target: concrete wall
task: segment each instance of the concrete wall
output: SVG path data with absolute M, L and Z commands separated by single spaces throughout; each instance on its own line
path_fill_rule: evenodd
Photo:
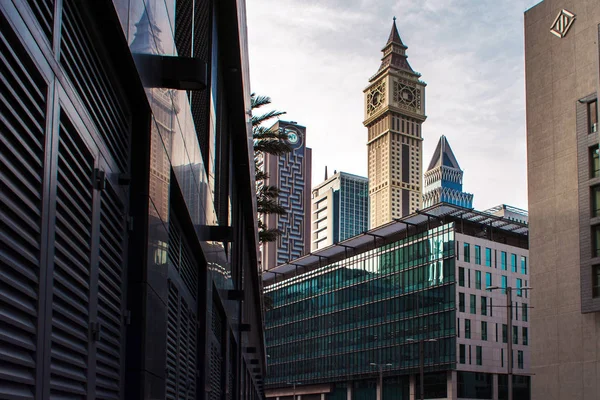
M 545 0 L 525 13 L 525 48 L 529 217 L 530 231 L 530 262 L 533 309 L 531 315 L 532 387 L 532 399 L 597 399 L 600 389 L 600 315 L 596 313 L 582 314 L 580 296 L 580 249 L 576 123 L 576 101 L 598 90 L 598 25 L 600 21 L 600 3 L 596 0 Z M 576 14 L 576 19 L 565 36 L 561 39 L 550 32 L 550 27 L 562 8 Z

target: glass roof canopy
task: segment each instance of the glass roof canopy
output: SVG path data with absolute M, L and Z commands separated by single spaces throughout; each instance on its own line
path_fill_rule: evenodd
M 369 244 L 382 244 L 387 238 L 401 233 L 412 227 L 421 226 L 428 223 L 431 219 L 438 220 L 447 217 L 452 220 L 460 220 L 481 225 L 508 232 L 528 236 L 528 225 L 518 221 L 511 220 L 484 212 L 465 208 L 446 203 L 440 203 L 422 210 L 418 210 L 414 213 L 340 242 L 279 265 L 272 269 L 263 271 L 262 276 L 264 286 L 275 283 L 278 277 L 283 278 L 293 273 L 303 272 L 320 266 L 322 262 L 327 263 L 329 259 L 339 259 L 342 255 L 349 256 L 360 253 L 358 250 Z

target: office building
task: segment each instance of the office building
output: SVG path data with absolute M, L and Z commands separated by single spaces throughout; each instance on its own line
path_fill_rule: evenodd
M 420 365 L 424 366 L 424 398 L 449 399 L 507 399 L 509 372 L 508 340 L 511 340 L 513 358 L 511 374 L 515 399 L 529 400 L 529 337 L 529 294 L 523 288 L 529 284 L 527 224 L 448 204 L 439 204 L 284 264 L 263 273 L 264 293 L 273 301 L 273 308 L 266 313 L 266 337 L 268 360 L 266 397 L 282 399 L 297 394 L 305 399 L 385 399 L 420 399 Z M 514 287 L 510 335 L 506 290 Z M 497 285 L 498 290 L 486 290 Z
M 600 178 L 598 158 L 598 99 L 600 76 L 600 3 L 596 1 L 574 0 L 544 0 L 524 13 L 527 135 L 528 191 L 530 235 L 532 302 L 532 374 L 532 396 L 537 399 L 597 399 L 600 392 L 600 224 L 598 219 Z
M 59 398 L 114 399 L 262 399 L 266 365 L 256 238 L 257 225 L 249 123 L 250 96 L 244 1 L 139 0 L 55 1 L 0 1 L 0 135 L 2 143 L 0 214 L 0 306 L 2 317 L 0 332 L 0 398 L 39 399 Z
M 445 136 L 441 136 L 433 155 L 427 170 L 424 175 L 424 182 L 425 186 L 423 196 L 423 207 L 427 207 L 442 202 L 456 205 L 467 208 L 473 208 L 473 195 L 462 191 L 463 172 L 460 167 Z
M 513 220 L 528 224 L 528 211 L 504 204 L 502 204 L 483 211 L 493 215 L 499 216 L 505 219 Z
M 422 199 L 421 165 L 422 161 L 422 135 L 421 126 L 425 119 L 425 83 L 420 80 L 420 74 L 414 71 L 408 62 L 406 53 L 407 47 L 401 40 L 394 20 L 393 25 L 387 42 L 382 50 L 383 56 L 379 70 L 369 80 L 369 85 L 364 89 L 365 119 L 363 123 L 368 130 L 368 168 L 370 215 L 370 227 L 374 228 L 413 212 L 421 207 Z
M 369 214 L 368 201 L 368 179 L 363 177 L 339 171 L 312 189 L 312 228 L 311 251 L 326 247 L 367 231 Z
M 281 234 L 276 241 L 266 243 L 261 246 L 262 269 L 269 269 L 277 265 L 299 257 L 310 251 L 311 230 L 310 221 L 312 158 L 312 150 L 306 146 L 306 128 L 292 121 L 288 122 L 280 120 L 271 128 L 288 134 L 288 142 L 292 148 L 291 152 L 281 156 L 266 154 L 259 155 L 257 166 L 267 173 L 268 177 L 264 180 L 264 184 L 275 186 L 280 189 L 279 202 L 286 211 L 285 215 L 270 214 L 262 217 L 268 229 L 279 229 Z

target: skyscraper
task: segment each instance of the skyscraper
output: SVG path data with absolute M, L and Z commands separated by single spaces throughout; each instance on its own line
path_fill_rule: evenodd
M 311 251 L 345 240 L 368 230 L 368 179 L 363 177 L 339 171 L 312 189 L 312 228 Z
M 573 399 L 597 399 L 600 392 L 600 218 L 600 166 L 598 155 L 598 98 L 600 79 L 600 2 L 581 0 L 544 0 L 524 13 L 528 183 L 532 299 L 532 363 L 532 398 L 552 400 Z
M 263 269 L 269 269 L 287 261 L 302 256 L 310 250 L 310 220 L 311 176 L 312 150 L 306 146 L 306 128 L 292 121 L 288 122 L 279 120 L 272 128 L 288 134 L 288 142 L 292 148 L 291 152 L 281 156 L 266 154 L 260 155 L 257 166 L 265 171 L 268 175 L 263 184 L 277 186 L 280 190 L 279 201 L 286 211 L 285 215 L 270 214 L 263 217 L 268 229 L 278 228 L 282 233 L 276 241 L 263 244 L 261 257 Z
M 364 89 L 365 99 L 365 119 L 363 123 L 368 129 L 368 168 L 370 211 L 370 226 L 374 228 L 410 213 L 421 207 L 422 197 L 421 167 L 422 155 L 422 138 L 421 125 L 425 120 L 425 83 L 419 79 L 421 75 L 413 70 L 408 62 L 406 53 L 407 47 L 403 43 L 399 35 L 394 18 L 392 29 L 387 42 L 382 50 L 383 56 L 379 70 L 369 80 L 369 85 Z
M 427 170 L 424 175 L 424 180 L 425 186 L 423 196 L 423 207 L 425 208 L 440 202 L 445 202 L 467 208 L 472 208 L 473 194 L 462 192 L 462 186 L 463 172 L 460 167 L 445 136 L 441 136 Z

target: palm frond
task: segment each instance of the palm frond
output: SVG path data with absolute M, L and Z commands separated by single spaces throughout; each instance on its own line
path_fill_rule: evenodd
M 277 130 L 271 128 L 267 128 L 263 126 L 257 126 L 253 128 L 253 140 L 272 139 L 278 139 L 285 140 L 288 138 L 288 134 L 284 132 L 280 132 Z
M 269 104 L 271 103 L 271 98 L 267 96 L 256 95 L 256 93 L 252 93 L 251 96 L 251 107 L 253 110 Z
M 261 140 L 255 141 L 254 146 L 254 152 L 261 152 L 270 154 L 278 156 L 289 153 L 291 149 L 290 145 L 280 140 L 272 139 L 265 140 Z
M 283 215 L 287 214 L 287 210 L 276 201 L 275 199 L 263 197 L 264 198 L 257 198 L 257 212 L 260 214 L 272 214 Z
M 259 241 L 260 243 L 273 242 L 277 240 L 277 239 L 282 233 L 283 232 L 278 229 L 266 229 L 262 230 L 259 230 Z
M 273 199 L 278 197 L 280 193 L 280 189 L 278 187 L 271 185 L 263 185 L 259 190 L 257 194 L 260 198 L 264 197 L 268 198 Z
M 263 171 L 259 170 L 257 170 L 255 177 L 255 181 L 258 182 L 262 181 L 268 178 L 269 176 L 268 174 Z
M 260 115 L 253 115 L 251 119 L 252 125 L 253 126 L 257 126 L 270 119 L 286 114 L 286 112 L 282 111 L 272 110 Z

